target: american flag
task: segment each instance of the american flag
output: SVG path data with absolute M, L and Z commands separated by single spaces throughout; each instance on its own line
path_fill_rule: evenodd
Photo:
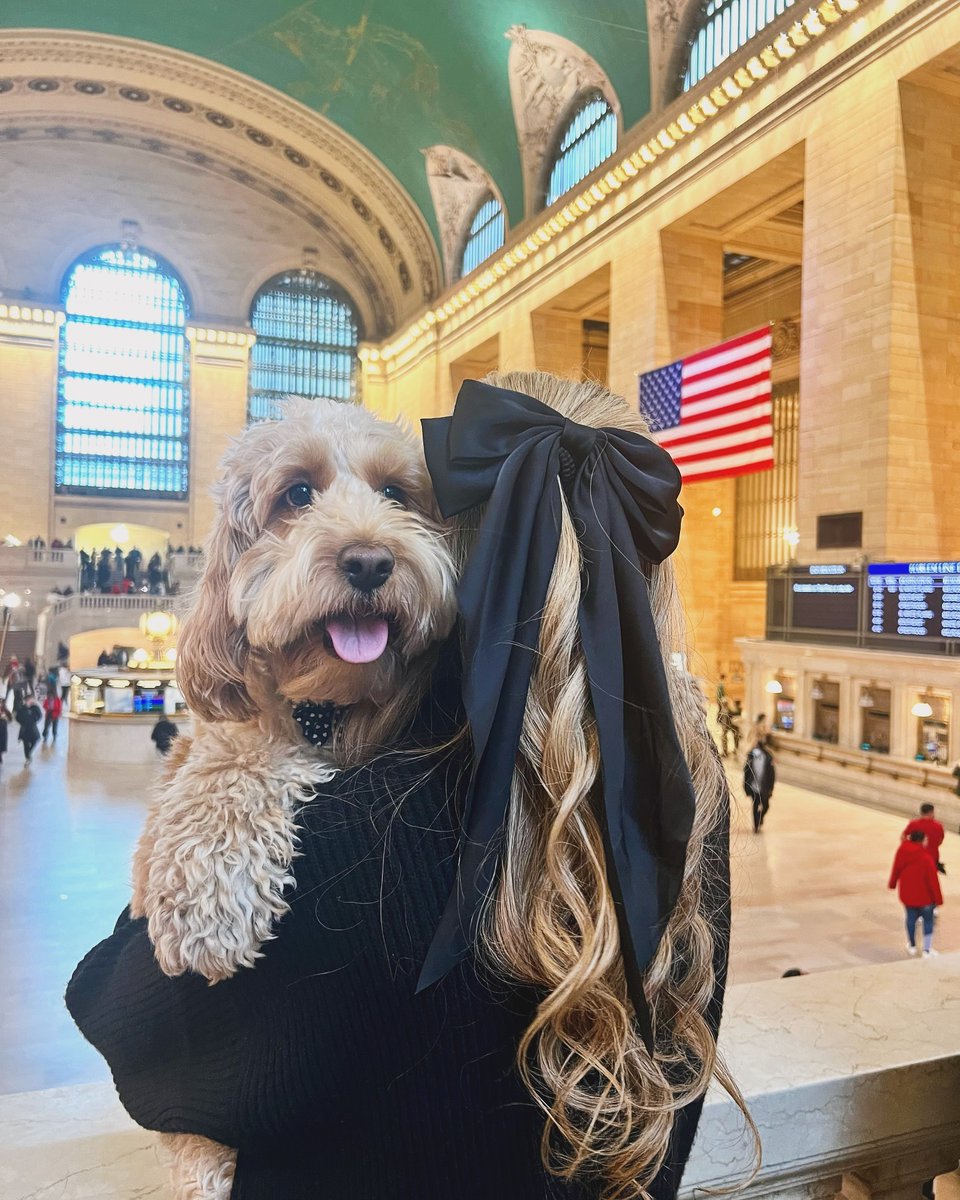
M 658 441 L 671 454 L 686 484 L 766 470 L 774 465 L 771 390 L 771 331 L 765 326 L 656 370 L 639 375 L 639 405 Z

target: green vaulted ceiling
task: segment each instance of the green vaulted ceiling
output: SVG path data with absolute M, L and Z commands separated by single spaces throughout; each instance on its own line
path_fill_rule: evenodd
M 140 0 L 0 0 L 0 26 L 82 30 L 137 38 L 188 51 L 241 71 L 290 95 L 333 120 L 376 155 L 402 183 L 437 232 L 421 149 L 436 143 L 449 144 L 466 152 L 488 170 L 502 191 L 513 224 L 523 216 L 521 169 L 507 74 L 510 43 L 504 36 L 510 25 L 521 24 L 565 37 L 590 54 L 608 75 L 621 101 L 625 128 L 637 122 L 649 110 L 649 72 L 645 0 L 389 0 L 164 0 L 161 4 Z

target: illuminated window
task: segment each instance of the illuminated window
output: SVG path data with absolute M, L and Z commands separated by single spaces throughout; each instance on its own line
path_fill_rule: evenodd
M 56 490 L 61 493 L 98 494 L 185 498 L 188 492 L 189 415 L 185 323 L 190 307 L 184 286 L 167 262 L 142 249 L 108 245 L 86 253 L 68 271 L 63 290 L 65 317 L 60 346 L 56 442 Z
M 283 400 L 288 396 L 321 397 L 348 402 L 356 399 L 358 320 L 352 303 L 333 283 L 315 271 L 303 269 L 283 273 L 269 280 L 258 292 L 252 305 L 251 322 L 257 336 L 251 357 L 248 415 L 250 422 L 279 417 Z
M 504 214 L 500 203 L 489 191 L 483 197 L 475 212 L 467 233 L 462 255 L 459 273 L 460 277 L 466 276 L 504 244 L 505 230 Z
M 709 0 L 701 8 L 694 26 L 682 87 L 686 91 L 712 72 L 721 62 L 749 41 L 762 29 L 794 4 L 795 0 Z
M 592 173 L 599 165 L 615 151 L 617 144 L 617 118 L 607 100 L 599 92 L 592 92 L 582 99 L 561 136 L 553 162 L 546 193 L 545 203 L 548 207 L 569 189 Z

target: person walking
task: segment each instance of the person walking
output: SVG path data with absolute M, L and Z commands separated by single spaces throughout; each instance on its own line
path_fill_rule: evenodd
M 57 683 L 59 688 L 61 701 L 64 706 L 68 702 L 71 683 L 71 671 L 68 663 L 64 661 L 59 666 L 57 672 Z
M 8 726 L 11 719 L 11 714 L 4 703 L 0 700 L 0 766 L 2 766 L 3 755 L 8 751 Z
M 901 840 L 905 841 L 912 832 L 919 831 L 923 834 L 923 845 L 926 852 L 931 858 L 939 873 L 946 874 L 945 868 L 940 859 L 939 849 L 944 839 L 945 834 L 943 825 L 935 818 L 935 806 L 931 803 L 923 803 L 920 808 L 920 816 L 911 820 L 904 829 Z
M 42 734 L 42 739 L 45 744 L 49 734 L 54 745 L 57 739 L 57 732 L 59 720 L 62 714 L 62 700 L 55 689 L 49 689 L 43 701 L 44 722 Z
M 755 744 L 766 745 L 770 736 L 770 731 L 765 713 L 759 713 L 750 730 L 750 740 L 751 744 Z
M 164 756 L 168 753 L 174 741 L 179 735 L 179 727 L 162 714 L 151 731 L 151 738 L 160 754 Z
M 935 909 L 943 900 L 936 868 L 924 845 L 924 833 L 918 829 L 911 832 L 896 852 L 888 885 L 890 889 L 897 888 L 900 901 L 905 911 L 908 956 L 917 956 L 916 934 L 917 921 L 923 921 L 923 957 L 929 957 L 938 953 L 932 948 Z
M 754 832 L 759 833 L 770 806 L 770 800 L 775 784 L 775 769 L 772 755 L 765 744 L 758 740 L 747 756 L 744 767 L 744 789 L 752 803 Z
M 27 656 L 24 662 L 23 671 L 25 686 L 25 693 L 30 696 L 36 697 L 36 688 L 37 666 L 36 662 L 31 656 Z
M 26 697 L 15 711 L 15 717 L 20 728 L 18 739 L 23 745 L 26 766 L 30 764 L 35 746 L 40 739 L 40 732 L 39 727 L 43 714 L 35 699 Z

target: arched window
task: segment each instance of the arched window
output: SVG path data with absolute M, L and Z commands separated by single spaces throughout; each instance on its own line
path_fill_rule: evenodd
M 694 25 L 682 88 L 686 91 L 712 72 L 716 66 L 750 40 L 762 29 L 794 4 L 795 0 L 706 0 Z
M 350 402 L 355 398 L 359 325 L 352 302 L 336 285 L 314 270 L 302 269 L 282 273 L 267 281 L 254 298 L 250 319 L 257 338 L 252 350 L 248 417 L 251 422 L 279 417 L 282 402 L 287 396 L 321 397 Z
M 617 142 L 617 118 L 608 101 L 598 92 L 592 92 L 582 98 L 561 136 L 553 160 L 544 202 L 547 207 L 588 175 L 616 150 Z
M 460 263 L 459 277 L 466 276 L 504 244 L 505 232 L 504 212 L 500 203 L 490 192 L 486 192 L 477 206 L 467 232 Z
M 185 287 L 170 265 L 145 249 L 113 245 L 92 250 L 79 258 L 67 273 L 63 287 L 65 316 L 60 349 L 56 441 L 56 490 L 61 493 L 106 493 L 148 497 L 185 498 L 188 492 L 189 413 L 185 322 L 190 308 Z

